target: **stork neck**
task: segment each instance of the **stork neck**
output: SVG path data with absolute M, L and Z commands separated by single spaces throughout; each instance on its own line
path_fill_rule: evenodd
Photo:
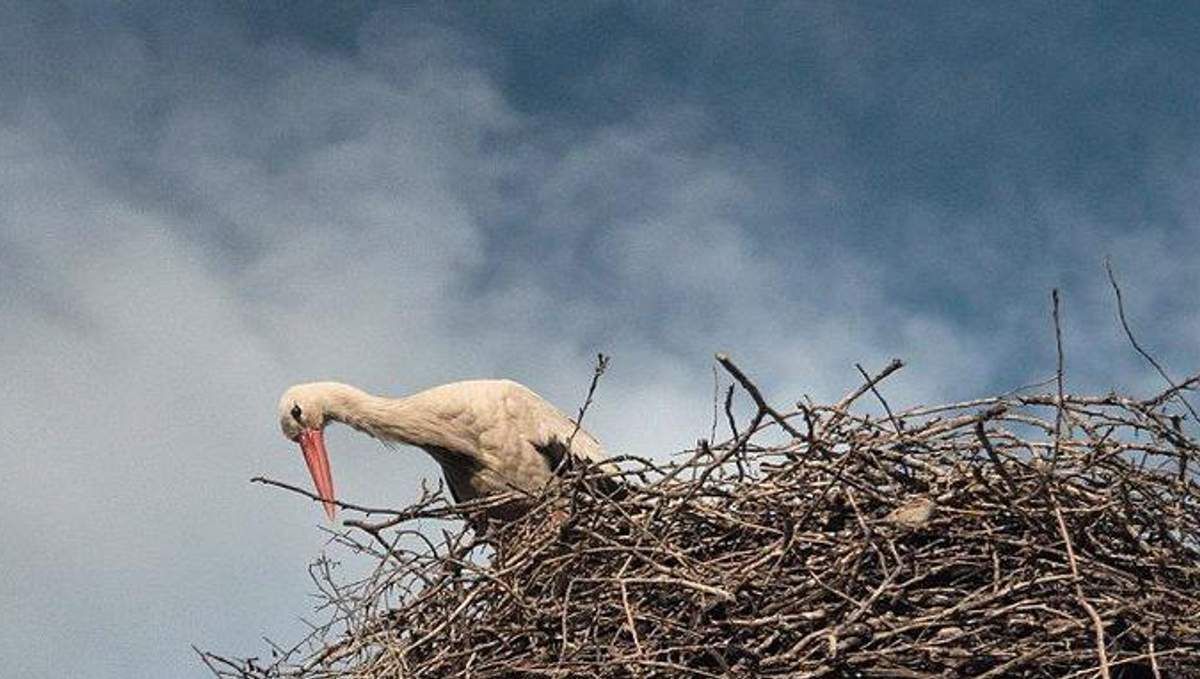
M 326 414 L 328 418 L 345 424 L 383 441 L 422 446 L 438 443 L 430 439 L 437 431 L 434 421 L 429 421 L 428 413 L 414 405 L 409 398 L 387 398 L 373 395 L 348 385 L 337 384 L 335 388 L 331 388 L 326 406 Z

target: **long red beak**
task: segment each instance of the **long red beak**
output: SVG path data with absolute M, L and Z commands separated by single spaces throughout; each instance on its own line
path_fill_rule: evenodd
M 300 433 L 299 441 L 304 458 L 311 475 L 318 494 L 322 501 L 326 513 L 330 520 L 334 520 L 336 513 L 336 506 L 334 502 L 334 492 L 331 472 L 323 436 L 323 431 L 319 429 L 305 429 Z

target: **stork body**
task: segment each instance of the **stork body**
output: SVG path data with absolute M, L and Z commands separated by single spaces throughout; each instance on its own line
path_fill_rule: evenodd
M 599 443 L 564 414 L 528 388 L 509 380 L 475 380 L 446 384 L 402 398 L 382 398 L 338 382 L 320 382 L 297 385 L 287 390 L 279 402 L 280 425 L 285 436 L 299 443 L 328 514 L 334 515 L 332 480 L 322 432 L 330 421 L 346 424 L 386 443 L 412 445 L 423 449 L 440 464 L 453 498 L 460 502 L 515 490 L 534 493 L 552 477 L 564 456 L 599 463 L 606 457 Z M 512 515 L 511 506 L 498 513 Z

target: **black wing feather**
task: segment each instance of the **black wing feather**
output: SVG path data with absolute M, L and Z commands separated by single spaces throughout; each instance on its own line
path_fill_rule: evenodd
M 584 461 L 572 454 L 566 443 L 555 437 L 551 437 L 546 443 L 540 444 L 531 442 L 537 452 L 542 456 L 551 472 L 557 476 L 564 477 L 581 468 Z M 610 498 L 618 500 L 624 498 L 628 492 L 624 483 L 617 479 L 607 476 L 597 476 L 592 479 L 596 489 Z

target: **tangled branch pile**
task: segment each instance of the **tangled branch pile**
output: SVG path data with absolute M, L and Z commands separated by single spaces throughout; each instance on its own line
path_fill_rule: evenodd
M 752 421 L 721 446 L 702 444 L 685 461 L 663 468 L 644 460 L 626 459 L 628 493 L 617 499 L 598 491 L 594 471 L 575 474 L 547 494 L 523 520 L 479 532 L 449 524 L 438 541 L 429 539 L 429 521 L 470 514 L 472 506 L 451 507 L 435 492 L 384 522 L 350 521 L 338 541 L 378 559 L 371 576 L 353 583 L 335 583 L 324 561 L 315 566 L 330 618 L 303 645 L 277 651 L 271 662 L 202 656 L 221 677 L 481 677 L 564 676 L 1161 677 L 1200 676 L 1200 447 L 1173 413 L 1173 401 L 1200 382 L 1200 376 L 1147 400 L 1107 396 L 1010 395 L 870 417 L 851 409 L 867 393 L 887 407 L 875 385 L 900 366 L 896 363 L 835 404 L 777 412 L 729 359 L 720 358 L 758 406 Z M 758 445 L 767 429 L 788 435 L 785 445 Z

